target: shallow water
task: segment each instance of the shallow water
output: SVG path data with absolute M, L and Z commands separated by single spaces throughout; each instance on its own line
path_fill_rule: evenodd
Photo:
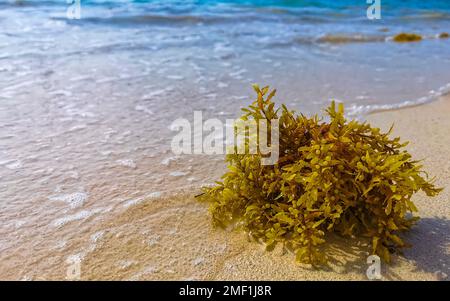
M 175 156 L 169 147 L 174 134 L 168 127 L 177 118 L 192 118 L 194 110 L 202 110 L 205 118 L 233 118 L 253 99 L 251 83 L 269 84 L 279 90 L 278 101 L 306 113 L 318 113 L 332 98 L 345 102 L 350 115 L 362 117 L 366 112 L 429 101 L 448 90 L 450 81 L 450 39 L 437 39 L 436 34 L 450 30 L 450 3 L 446 1 L 408 2 L 408 6 L 401 1 L 382 1 L 382 20 L 367 20 L 365 1 L 324 1 L 317 1 L 215 1 L 82 1 L 81 20 L 69 20 L 66 16 L 67 6 L 64 1 L 0 1 L 0 269 L 5 270 L 34 252 L 43 254 L 82 233 L 89 232 L 90 226 L 112 212 L 123 210 L 148 198 L 174 192 L 183 187 L 198 187 L 219 177 L 224 167 L 221 156 Z M 425 39 L 420 43 L 398 44 L 390 41 L 391 36 L 403 31 L 420 33 Z M 31 267 L 25 266 L 14 276 L 27 277 L 33 274 Z

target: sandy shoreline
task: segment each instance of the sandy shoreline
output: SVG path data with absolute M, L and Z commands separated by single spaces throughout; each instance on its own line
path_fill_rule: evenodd
M 245 234 L 212 229 L 206 207 L 202 204 L 198 204 L 189 193 L 181 195 L 168 199 L 152 200 L 134 207 L 118 217 L 110 226 L 121 228 L 121 235 L 109 233 L 94 251 L 87 256 L 83 264 L 88 270 L 84 275 L 85 279 L 211 279 L 241 280 L 258 279 L 277 280 L 290 279 L 325 280 L 366 279 L 365 248 L 344 246 L 346 241 L 336 241 L 336 252 L 331 270 L 325 271 L 316 270 L 296 264 L 292 254 L 283 254 L 281 247 L 270 253 L 264 251 L 264 247 L 254 242 L 249 243 Z M 397 257 L 392 266 L 383 266 L 384 279 L 449 279 L 450 273 L 450 221 L 449 192 L 447 188 L 434 200 L 419 194 L 415 198 L 422 220 L 408 236 L 408 240 L 414 246 L 405 252 L 405 258 Z M 450 178 L 450 167 L 447 154 L 444 150 L 448 148 L 450 123 L 450 96 L 430 104 L 394 111 L 384 112 L 371 115 L 368 119 L 372 124 L 386 129 L 395 121 L 395 134 L 411 142 L 408 148 L 416 158 L 426 158 L 424 162 L 425 168 L 429 173 L 437 177 L 437 184 L 446 188 Z
M 264 246 L 248 241 L 246 234 L 212 229 L 206 205 L 198 203 L 193 196 L 196 192 L 191 190 L 172 195 L 153 198 L 134 205 L 95 224 L 49 254 L 38 248 L 30 251 L 40 255 L 33 258 L 3 258 L 3 266 L 7 268 L 0 270 L 0 279 L 66 279 L 70 258 L 81 261 L 81 279 L 90 280 L 102 279 L 141 280 L 365 280 L 367 252 L 363 241 L 352 244 L 337 237 L 333 243 L 331 268 L 326 270 L 315 270 L 305 265 L 296 264 L 294 254 L 286 253 L 279 247 L 269 253 L 264 250 Z M 395 256 L 393 265 L 382 265 L 383 279 L 390 280 L 450 280 L 450 213 L 448 184 L 450 179 L 450 164 L 447 151 L 449 142 L 448 131 L 450 127 L 450 95 L 435 102 L 422 106 L 373 114 L 368 117 L 369 122 L 386 130 L 395 121 L 394 133 L 411 142 L 407 148 L 415 158 L 424 158 L 425 170 L 437 178 L 437 185 L 447 188 L 436 198 L 428 198 L 421 194 L 416 195 L 414 199 L 422 218 L 419 223 L 405 238 L 414 246 L 406 250 L 404 257 Z M 63 236 L 68 230 L 63 227 L 54 234 Z M 10 269 L 15 264 L 21 268 Z

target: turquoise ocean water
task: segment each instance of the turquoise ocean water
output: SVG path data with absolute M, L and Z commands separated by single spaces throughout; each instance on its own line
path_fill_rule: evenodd
M 166 86 L 188 86 L 193 96 L 200 101 L 216 95 L 220 99 L 227 97 L 222 89 L 236 98 L 247 92 L 250 81 L 277 86 L 284 100 L 308 112 L 316 112 L 332 98 L 346 102 L 352 113 L 361 114 L 373 110 L 429 101 L 438 95 L 447 91 L 450 80 L 450 40 L 436 38 L 441 32 L 450 31 L 450 2 L 445 0 L 423 1 L 381 0 L 381 20 L 368 20 L 366 13 L 369 4 L 362 0 L 342 1 L 262 1 L 96 1 L 80 0 L 80 20 L 67 19 L 67 10 L 73 5 L 64 1 L 30 1 L 0 1 L 0 90 L 23 82 L 23 68 L 28 68 L 31 76 L 36 72 L 54 71 L 52 65 L 60 65 L 64 76 L 77 77 L 81 71 L 57 63 L 62 57 L 67 62 L 78 61 L 88 69 L 94 67 L 89 61 L 97 56 L 108 57 L 117 64 L 118 72 L 125 69 L 132 76 L 145 76 L 141 69 L 149 65 L 165 80 L 147 79 L 147 84 Z M 396 44 L 389 40 L 398 32 L 414 32 L 424 36 L 424 41 L 412 44 Z M 0 93 L 5 97 L 21 92 L 10 88 Z M 99 72 L 97 81 L 107 74 Z M 224 88 L 218 89 L 210 87 L 218 84 Z

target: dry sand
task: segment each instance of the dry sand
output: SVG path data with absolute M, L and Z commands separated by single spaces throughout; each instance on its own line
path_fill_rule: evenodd
M 197 191 L 185 191 L 178 194 L 154 198 L 132 206 L 123 211 L 108 218 L 79 235 L 68 244 L 54 250 L 51 257 L 35 258 L 35 261 L 25 258 L 35 271 L 28 279 L 65 279 L 68 265 L 66 259 L 71 255 L 81 260 L 81 279 L 167 280 L 366 280 L 367 254 L 363 241 L 357 242 L 336 238 L 330 247 L 332 260 L 331 267 L 325 270 L 319 270 L 295 263 L 294 255 L 283 251 L 280 246 L 271 252 L 266 252 L 263 246 L 255 242 L 250 242 L 245 233 L 212 229 L 206 205 L 198 203 L 193 196 Z M 437 177 L 437 185 L 447 188 L 437 197 L 432 199 L 420 194 L 413 196 L 422 219 L 404 238 L 414 246 L 405 251 L 403 256 L 395 256 L 393 265 L 382 264 L 382 275 L 384 280 L 450 280 L 450 213 L 448 184 L 450 179 L 449 135 L 450 123 L 450 96 L 423 106 L 373 114 L 368 119 L 372 124 L 386 129 L 395 121 L 394 133 L 411 142 L 407 149 L 417 158 L 424 158 L 425 170 Z M 13 279 L 21 276 L 20 269 L 1 272 L 1 279 Z

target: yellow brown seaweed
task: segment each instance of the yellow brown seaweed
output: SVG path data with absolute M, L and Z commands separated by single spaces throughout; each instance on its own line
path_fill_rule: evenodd
M 209 202 L 214 225 L 224 227 L 237 224 L 255 239 L 266 243 L 268 251 L 278 243 L 283 243 L 285 247 L 295 251 L 298 262 L 314 264 L 327 263 L 326 240 L 332 232 L 351 238 L 355 236 L 368 237 L 371 243 L 370 253 L 378 255 L 388 263 L 391 259 L 391 253 L 408 245 L 398 235 L 412 226 L 418 218 L 411 215 L 418 210 L 410 198 L 421 189 L 429 196 L 436 196 L 442 190 L 433 186 L 433 181 L 423 177 L 422 167 L 404 148 L 407 143 L 400 142 L 400 138 L 390 138 L 390 132 L 384 133 L 368 124 L 344 118 L 344 105 L 332 102 L 326 111 L 330 118 L 329 122 L 322 121 L 316 116 L 309 118 L 289 110 L 283 105 L 277 111 L 271 99 L 275 93 L 275 89 L 269 94 L 269 87 L 254 87 L 258 97 L 244 112 L 243 119 L 279 119 L 279 159 L 275 165 L 269 166 L 261 165 L 262 154 L 240 154 L 234 153 L 227 155 L 228 169 L 216 186 L 204 188 L 204 193 L 199 196 L 199 200 Z
M 396 42 L 415 42 L 420 41 L 422 40 L 422 36 L 412 33 L 401 33 L 394 36 L 393 40 Z

